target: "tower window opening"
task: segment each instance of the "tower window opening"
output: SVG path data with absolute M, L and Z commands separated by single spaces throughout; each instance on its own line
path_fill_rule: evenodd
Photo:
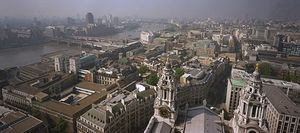
M 255 106 L 253 106 L 251 117 L 256 117 L 256 111 L 257 107 Z

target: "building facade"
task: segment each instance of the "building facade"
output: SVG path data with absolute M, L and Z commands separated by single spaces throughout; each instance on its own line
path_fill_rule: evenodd
M 146 126 L 154 111 L 152 109 L 156 94 L 153 88 L 147 87 L 143 89 L 138 88 L 132 92 L 123 92 L 115 94 L 110 94 L 107 99 L 100 103 L 101 104 L 94 105 L 94 107 L 82 115 L 80 117 L 77 121 L 77 132 L 82 133 L 126 133 L 139 132 L 143 130 Z
M 67 56 L 62 56 L 64 55 L 55 57 L 54 61 L 55 69 L 56 72 L 61 72 L 68 73 L 69 71 L 70 64 L 69 61 L 69 57 Z
M 142 33 L 141 31 L 140 38 L 141 42 L 144 44 L 149 44 L 153 42 L 154 36 L 152 32 L 147 32 L 143 31 Z
M 86 17 L 85 20 L 86 18 L 86 23 L 89 24 L 94 24 L 94 17 L 92 13 L 90 12 L 88 13 L 87 13 L 85 17 Z
M 242 72 L 243 74 L 247 74 L 241 70 L 233 69 L 231 75 L 231 76 L 227 81 L 227 90 L 225 106 L 226 111 L 230 113 L 231 114 L 233 114 L 234 110 L 236 109 L 239 104 L 240 92 L 247 84 L 245 80 L 239 77 L 237 77 L 235 73 Z
M 269 131 L 273 133 L 296 133 L 300 132 L 300 107 L 298 102 L 294 99 L 292 99 L 296 97 L 293 97 L 299 95 L 299 90 L 288 90 L 291 92 L 286 92 L 288 91 L 275 86 L 269 86 L 265 85 L 263 89 L 266 93 L 267 99 L 269 104 L 268 105 L 266 109 L 266 119 L 268 123 L 269 127 Z
M 233 131 L 236 132 L 244 131 L 247 132 L 253 131 L 253 133 L 258 132 L 283 133 L 296 133 L 300 131 L 300 114 L 298 110 L 300 110 L 299 102 L 297 102 L 297 97 L 300 93 L 299 87 L 300 88 L 299 84 L 272 79 L 262 78 L 261 81 L 257 80 L 258 81 L 253 80 L 257 74 L 249 74 L 242 70 L 233 69 L 231 77 L 228 81 L 227 95 L 226 100 L 226 109 L 229 113 L 234 115 L 233 119 L 231 120 L 232 124 Z M 255 88 L 260 88 L 261 95 L 254 94 L 248 91 L 253 88 L 255 93 Z M 256 126 L 255 130 L 247 130 L 249 129 Z M 259 85 L 256 87 L 255 84 Z M 255 112 L 253 108 L 255 108 Z

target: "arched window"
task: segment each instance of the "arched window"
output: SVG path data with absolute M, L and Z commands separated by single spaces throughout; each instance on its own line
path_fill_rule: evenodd
M 256 133 L 258 132 L 251 130 L 253 131 L 249 131 L 248 133 Z

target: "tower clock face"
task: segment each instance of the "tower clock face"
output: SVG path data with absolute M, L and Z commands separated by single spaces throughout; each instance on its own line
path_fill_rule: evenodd
M 160 115 L 165 118 L 170 118 L 171 116 L 171 112 L 169 108 L 167 107 L 160 107 L 159 110 Z

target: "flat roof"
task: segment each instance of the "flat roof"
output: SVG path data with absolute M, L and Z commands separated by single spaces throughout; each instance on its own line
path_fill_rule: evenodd
M 285 81 L 281 80 L 266 78 L 261 78 L 263 84 L 276 86 L 278 87 L 282 87 L 298 90 L 300 90 L 300 85 L 296 83 L 290 82 Z M 246 83 L 251 77 L 252 74 L 250 74 L 243 70 L 233 68 L 232 71 L 231 76 L 231 80 L 238 80 L 242 81 Z M 237 81 L 236 83 L 238 83 Z
M 247 85 L 246 81 L 237 79 L 231 79 L 232 84 L 236 86 L 246 86 Z
M 104 100 L 106 98 L 107 94 L 107 92 L 105 91 L 98 91 L 86 97 L 78 102 L 78 104 L 76 104 L 72 105 L 57 101 L 52 99 L 41 103 L 37 102 L 36 104 L 40 105 L 38 106 L 42 106 L 45 108 L 52 110 L 56 112 L 59 112 L 63 114 L 68 116 L 72 116 L 76 114 L 76 113 L 89 106 L 98 102 L 100 102 L 100 100 Z
M 284 114 L 296 116 L 300 117 L 300 106 L 293 102 L 279 87 L 267 85 L 263 85 L 263 90 L 265 93 L 267 97 L 267 98 L 278 112 L 282 114 Z
M 63 74 L 61 75 L 62 77 L 56 81 L 54 81 L 48 80 L 50 81 L 44 84 L 44 85 L 40 87 L 37 87 L 30 85 L 44 78 L 53 78 L 53 74 L 55 74 L 55 73 L 50 73 L 50 74 L 40 77 L 28 80 L 28 81 L 21 82 L 15 85 L 10 85 L 5 87 L 3 87 L 8 89 L 20 91 L 30 95 L 36 95 L 41 92 L 48 88 L 49 86 L 54 84 L 57 83 L 61 82 L 66 79 L 72 77 L 70 76 L 75 76 L 72 74 Z
M 1 115 L 0 120 L 3 124 L 8 125 L 10 125 L 9 126 L 1 131 L 2 132 L 14 133 L 19 132 L 25 132 L 33 128 L 38 125 L 43 123 L 44 122 L 32 116 L 24 114 L 25 113 L 17 112 L 10 110 L 8 113 L 4 114 Z
M 8 131 L 12 133 L 23 132 L 27 131 L 35 127 L 35 126 L 39 126 L 38 125 L 43 123 L 42 121 L 31 116 L 29 116 L 27 117 L 21 121 L 13 125 L 11 125 L 11 127 L 12 129 Z
M 103 85 L 95 83 L 90 82 L 86 82 L 84 81 L 79 83 L 75 86 L 77 87 L 91 90 L 96 91 L 104 91 L 111 85 Z

